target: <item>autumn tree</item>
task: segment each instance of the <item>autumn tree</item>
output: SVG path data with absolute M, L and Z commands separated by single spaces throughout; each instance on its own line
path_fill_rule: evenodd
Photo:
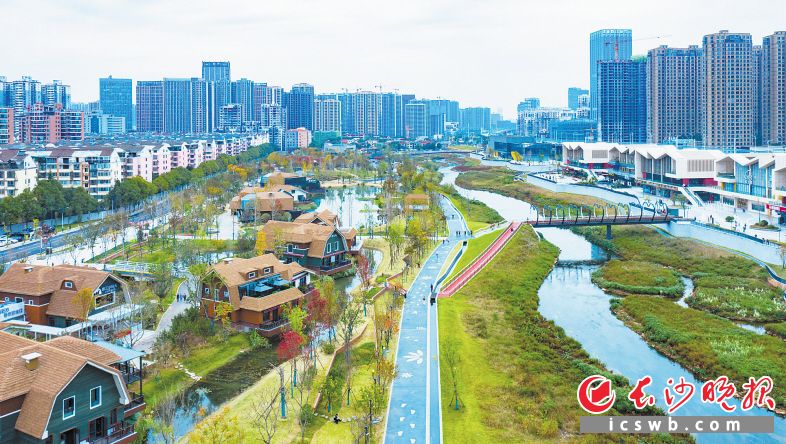
M 301 336 L 296 332 L 290 330 L 283 334 L 276 350 L 277 355 L 280 362 L 285 362 L 290 361 L 291 367 L 291 374 L 293 386 L 297 384 L 296 375 L 296 359 L 299 355 L 300 350 L 303 340 Z
M 355 265 L 357 274 L 361 280 L 361 287 L 364 292 L 367 291 L 370 285 L 371 279 L 373 273 L 371 269 L 370 263 L 364 254 L 359 254 Z
M 263 255 L 267 249 L 267 239 L 266 234 L 264 230 L 258 230 L 255 245 L 255 251 L 257 255 Z
M 231 313 L 233 312 L 233 308 L 231 304 L 227 302 L 221 301 L 216 304 L 215 309 L 215 318 L 220 322 L 222 334 L 225 338 L 231 330 Z
M 95 299 L 93 294 L 94 290 L 88 287 L 84 287 L 76 292 L 76 293 L 72 298 L 72 303 L 79 309 L 80 321 L 85 322 L 87 321 L 89 313 L 95 306 Z
M 196 444 L 241 444 L 245 442 L 243 430 L 239 425 L 237 417 L 228 415 L 228 408 L 223 408 L 213 415 L 198 423 L 194 430 L 189 436 L 189 442 Z

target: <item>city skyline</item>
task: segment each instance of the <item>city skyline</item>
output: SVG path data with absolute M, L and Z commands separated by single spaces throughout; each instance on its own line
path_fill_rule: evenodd
M 555 5 L 521 5 L 507 0 L 479 5 L 467 2 L 431 2 L 427 5 L 405 2 L 382 6 L 352 1 L 338 5 L 310 2 L 297 8 L 278 1 L 263 5 L 222 2 L 223 8 L 189 9 L 173 1 L 166 5 L 130 2 L 110 5 L 89 1 L 65 6 L 44 0 L 32 4 L 13 0 L 5 7 L 9 17 L 20 17 L 32 7 L 42 11 L 33 24 L 11 19 L 7 26 L 13 35 L 27 35 L 26 44 L 8 47 L 2 74 L 10 79 L 28 75 L 46 82 L 57 78 L 72 87 L 73 102 L 98 101 L 98 78 L 110 76 L 144 81 L 170 77 L 199 77 L 202 60 L 230 60 L 234 80 L 243 77 L 289 89 L 294 83 L 312 83 L 317 93 L 362 89 L 375 90 L 377 85 L 430 98 L 444 97 L 460 101 L 463 107 L 487 106 L 513 119 L 517 103 L 524 97 L 540 97 L 544 106 L 567 106 L 567 87 L 589 88 L 588 34 L 604 27 L 633 29 L 633 54 L 642 54 L 662 44 L 678 47 L 701 43 L 702 36 L 722 30 L 751 33 L 754 42 L 779 30 L 778 7 L 770 2 L 756 1 L 741 5 L 730 2 L 703 2 L 687 5 L 669 2 L 659 4 L 658 11 L 638 10 L 621 2 L 607 2 L 601 7 L 568 0 Z M 46 49 L 48 58 L 29 56 Z M 102 38 L 94 39 L 96 29 L 101 29 Z M 532 65 L 537 60 L 550 60 L 547 64 Z M 682 13 L 672 15 L 671 4 Z M 540 44 L 548 33 L 550 44 Z M 324 33 L 325 25 L 330 23 L 331 33 Z M 246 37 L 238 43 L 235 32 Z M 341 47 L 351 42 L 351 51 Z M 357 39 L 359 28 L 366 34 Z M 697 23 L 694 17 L 701 14 L 702 20 Z M 77 41 L 93 42 L 85 46 Z M 461 76 L 449 75 L 460 70 Z

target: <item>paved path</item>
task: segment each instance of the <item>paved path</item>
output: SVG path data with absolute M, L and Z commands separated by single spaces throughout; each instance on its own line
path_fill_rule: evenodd
M 145 330 L 142 338 L 134 345 L 133 349 L 150 352 L 159 334 L 169 329 L 175 316 L 183 312 L 192 305 L 184 299 L 184 301 L 179 301 L 176 299 L 167 309 L 162 316 L 155 330 Z M 183 280 L 178 288 L 178 293 L 187 297 L 188 294 L 187 281 Z
M 521 225 L 521 222 L 513 222 L 488 248 L 457 276 L 448 283 L 443 290 L 439 292 L 439 297 L 448 297 L 464 286 L 470 280 L 484 267 L 485 267 L 506 244 L 508 240 L 512 237 Z
M 398 376 L 394 381 L 392 387 L 384 442 L 389 443 L 405 443 L 409 444 L 441 442 L 441 423 L 438 348 L 437 314 L 436 305 L 429 305 L 430 288 L 438 279 L 441 268 L 457 242 L 466 238 L 464 234 L 468 229 L 461 215 L 448 200 L 443 198 L 441 204 L 447 218 L 449 237 L 445 243 L 439 245 L 425 263 L 409 290 L 404 303 L 400 333 L 396 358 L 398 369 Z

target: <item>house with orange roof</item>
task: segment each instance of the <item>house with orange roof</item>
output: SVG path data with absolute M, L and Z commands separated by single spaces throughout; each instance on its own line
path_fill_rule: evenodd
M 201 310 L 208 318 L 215 319 L 218 306 L 223 303 L 231 306 L 230 318 L 234 326 L 243 329 L 255 329 L 265 337 L 275 336 L 286 330 L 288 322 L 284 315 L 285 306 L 300 306 L 313 290 L 311 283 L 311 272 L 296 263 L 282 263 L 271 253 L 247 259 L 239 258 L 228 258 L 212 266 L 200 284 L 201 300 Z

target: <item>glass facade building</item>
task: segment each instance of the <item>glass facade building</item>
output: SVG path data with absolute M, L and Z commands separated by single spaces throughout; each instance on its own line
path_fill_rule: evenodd
M 99 79 L 99 102 L 102 112 L 107 115 L 117 117 L 124 117 L 127 131 L 134 125 L 133 114 L 133 92 L 132 79 L 114 78 L 111 76 Z
M 590 98 L 591 118 L 596 118 L 599 97 L 597 89 L 598 71 L 598 62 L 606 60 L 629 60 L 632 55 L 632 31 L 629 29 L 601 29 L 590 34 Z

